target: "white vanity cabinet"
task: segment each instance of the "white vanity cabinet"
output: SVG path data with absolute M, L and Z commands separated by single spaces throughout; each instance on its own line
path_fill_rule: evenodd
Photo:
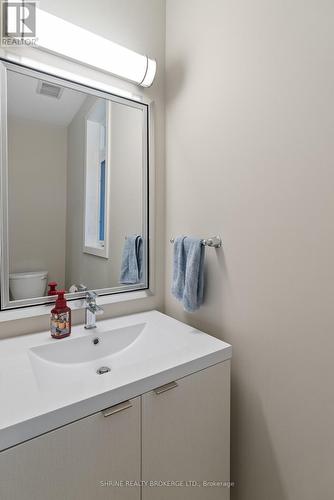
M 0 500 L 95 500 L 102 499 L 125 500 L 140 500 L 140 487 L 124 487 L 101 486 L 101 481 L 139 481 L 141 452 L 140 441 L 141 432 L 140 425 L 140 397 L 131 400 L 125 407 L 115 405 L 108 416 L 104 416 L 104 412 L 100 412 L 26 442 L 0 453 Z
M 125 500 L 219 500 L 228 500 L 230 491 L 222 483 L 229 480 L 230 381 L 230 361 L 228 360 L 155 389 L 129 401 L 95 414 L 11 448 L 0 453 L 0 500 L 95 500 L 102 499 Z M 178 480 L 179 486 L 171 486 L 172 482 Z M 210 480 L 217 483 L 209 485 Z
M 169 384 L 142 396 L 142 472 L 144 481 L 156 481 L 158 485 L 144 488 L 142 500 L 227 500 L 229 496 L 229 489 L 221 483 L 229 482 L 230 428 L 230 362 L 226 361 L 181 379 L 175 384 Z M 167 482 L 168 486 L 162 487 L 163 482 Z M 172 481 L 176 481 L 177 485 L 173 486 Z

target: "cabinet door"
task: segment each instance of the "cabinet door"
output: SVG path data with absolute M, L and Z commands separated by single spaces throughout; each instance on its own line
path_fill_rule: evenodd
M 177 384 L 169 384 L 142 396 L 142 469 L 143 481 L 159 482 L 144 485 L 142 495 L 142 500 L 229 500 L 229 489 L 221 483 L 229 481 L 230 423 L 230 362 L 226 361 L 177 381 Z M 177 486 L 173 485 L 172 481 L 179 482 Z
M 98 413 L 43 435 L 32 440 L 0 453 L 0 500 L 95 500 L 102 499 L 125 500 L 140 500 L 140 487 L 115 482 L 140 481 L 140 397 L 123 404 L 117 405 L 106 411 Z

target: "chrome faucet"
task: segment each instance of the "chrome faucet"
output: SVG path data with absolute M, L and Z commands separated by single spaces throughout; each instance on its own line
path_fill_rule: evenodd
M 85 329 L 92 329 L 96 328 L 96 315 L 103 314 L 103 311 L 104 312 L 102 308 L 96 304 L 96 300 L 97 294 L 93 291 L 88 291 L 86 292 L 85 301 Z

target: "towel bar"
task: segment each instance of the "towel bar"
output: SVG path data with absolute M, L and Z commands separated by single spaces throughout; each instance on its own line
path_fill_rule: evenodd
M 202 239 L 201 242 L 203 246 L 205 246 L 217 248 L 221 248 L 222 246 L 222 240 L 219 236 L 215 236 L 207 239 Z M 171 237 L 170 242 L 173 243 L 174 243 L 175 239 Z

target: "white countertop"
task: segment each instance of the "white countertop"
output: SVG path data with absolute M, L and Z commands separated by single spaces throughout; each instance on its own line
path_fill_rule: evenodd
M 99 321 L 95 330 L 85 330 L 82 325 L 73 327 L 71 337 L 60 340 L 51 339 L 49 331 L 0 341 L 0 451 L 118 403 L 137 396 L 169 382 L 183 377 L 230 358 L 233 350 L 230 345 L 156 311 L 148 312 Z M 113 335 L 113 330 L 133 325 L 141 325 L 141 333 L 129 346 L 107 357 L 76 363 L 61 363 L 46 361 L 35 356 L 31 350 L 38 346 L 61 343 L 65 348 L 65 343 L 81 338 L 86 338 L 90 350 L 95 348 L 91 341 L 94 337 Z M 103 375 L 96 375 L 96 369 L 105 364 L 111 368 L 110 372 Z M 103 340 L 99 348 L 103 348 Z

